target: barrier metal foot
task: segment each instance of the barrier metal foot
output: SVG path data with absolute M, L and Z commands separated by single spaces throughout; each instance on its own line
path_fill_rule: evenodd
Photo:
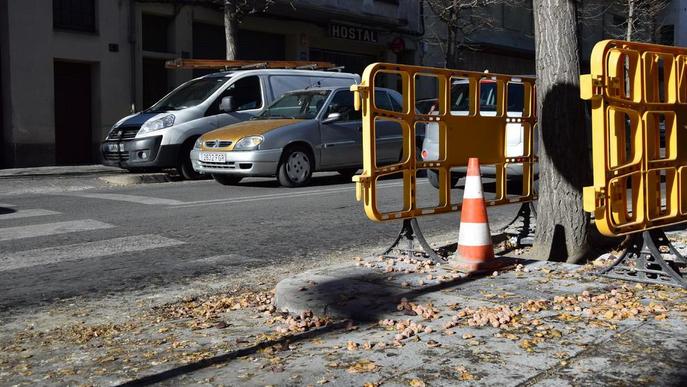
M 640 234 L 634 234 L 626 251 L 608 267 L 596 273 L 605 277 L 652 284 L 661 284 L 679 287 L 687 289 L 687 282 L 680 272 L 680 268 L 686 266 L 687 260 L 678 252 L 667 238 L 661 229 L 644 231 Z M 669 260 L 664 259 L 661 249 L 671 256 Z
M 427 242 L 420 229 L 416 218 L 403 219 L 403 225 L 396 239 L 389 248 L 384 251 L 381 255 L 386 255 L 395 249 L 405 254 L 413 256 L 419 253 L 423 258 L 432 260 L 436 263 L 447 263 L 448 259 L 443 258 L 436 253 Z M 419 243 L 422 250 L 416 250 L 415 245 L 416 240 Z M 405 248 L 399 246 L 402 242 L 406 243 Z
M 518 246 L 527 245 L 531 245 L 533 241 L 535 228 L 536 226 L 531 223 L 532 218 L 536 219 L 536 210 L 532 203 L 522 203 L 515 217 L 506 225 L 496 230 L 495 234 L 500 234 L 504 233 L 511 234 L 515 234 Z M 515 226 L 515 230 L 508 230 L 513 226 L 517 224 L 520 220 L 523 224 Z

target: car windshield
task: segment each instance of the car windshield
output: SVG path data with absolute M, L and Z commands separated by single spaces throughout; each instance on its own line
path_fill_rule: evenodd
M 254 119 L 286 118 L 295 119 L 314 119 L 322 108 L 330 92 L 329 90 L 311 90 L 309 91 L 301 91 L 284 94 L 271 105 L 261 114 Z
M 181 86 L 146 110 L 148 112 L 162 112 L 172 110 L 178 110 L 195 106 L 204 101 L 231 78 L 225 77 L 212 77 L 210 78 L 204 78 L 193 80 Z

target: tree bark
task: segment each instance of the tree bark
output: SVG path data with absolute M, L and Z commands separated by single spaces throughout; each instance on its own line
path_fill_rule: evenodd
M 237 59 L 237 43 L 238 23 L 235 4 L 233 4 L 235 0 L 225 0 L 224 5 L 224 25 L 225 31 L 226 53 L 226 60 L 233 60 Z
M 633 28 L 635 15 L 634 9 L 635 5 L 635 0 L 627 0 L 627 4 L 628 10 L 627 18 L 626 35 L 625 40 L 628 41 L 632 41 Z
M 582 187 L 591 183 L 590 153 L 585 129 L 584 110 L 579 91 L 579 54 L 577 41 L 576 0 L 533 0 L 535 31 L 537 77 L 537 104 L 539 143 L 539 194 L 537 228 L 533 252 L 535 258 L 578 263 L 589 253 L 589 241 L 590 217 L 582 208 Z

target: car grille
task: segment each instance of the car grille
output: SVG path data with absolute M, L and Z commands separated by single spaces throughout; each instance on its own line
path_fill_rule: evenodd
M 233 143 L 231 141 L 230 141 L 208 140 L 210 141 L 205 141 L 204 145 L 208 148 L 224 148 L 229 146 Z
M 121 127 L 113 129 L 108 136 L 108 139 L 113 140 L 125 140 L 130 139 L 134 139 L 139 130 L 141 126 L 130 126 L 128 127 Z
M 129 155 L 128 152 L 104 152 L 102 157 L 106 160 L 115 161 L 125 161 L 129 159 Z
M 235 163 L 234 162 L 222 163 L 202 162 L 200 162 L 200 164 L 203 168 L 218 169 L 236 169 Z

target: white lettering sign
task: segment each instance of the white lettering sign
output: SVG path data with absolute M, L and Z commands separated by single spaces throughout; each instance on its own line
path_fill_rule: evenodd
M 377 42 L 377 32 L 369 29 L 359 27 L 336 24 L 330 24 L 329 32 L 331 37 L 335 38 L 375 43 Z

